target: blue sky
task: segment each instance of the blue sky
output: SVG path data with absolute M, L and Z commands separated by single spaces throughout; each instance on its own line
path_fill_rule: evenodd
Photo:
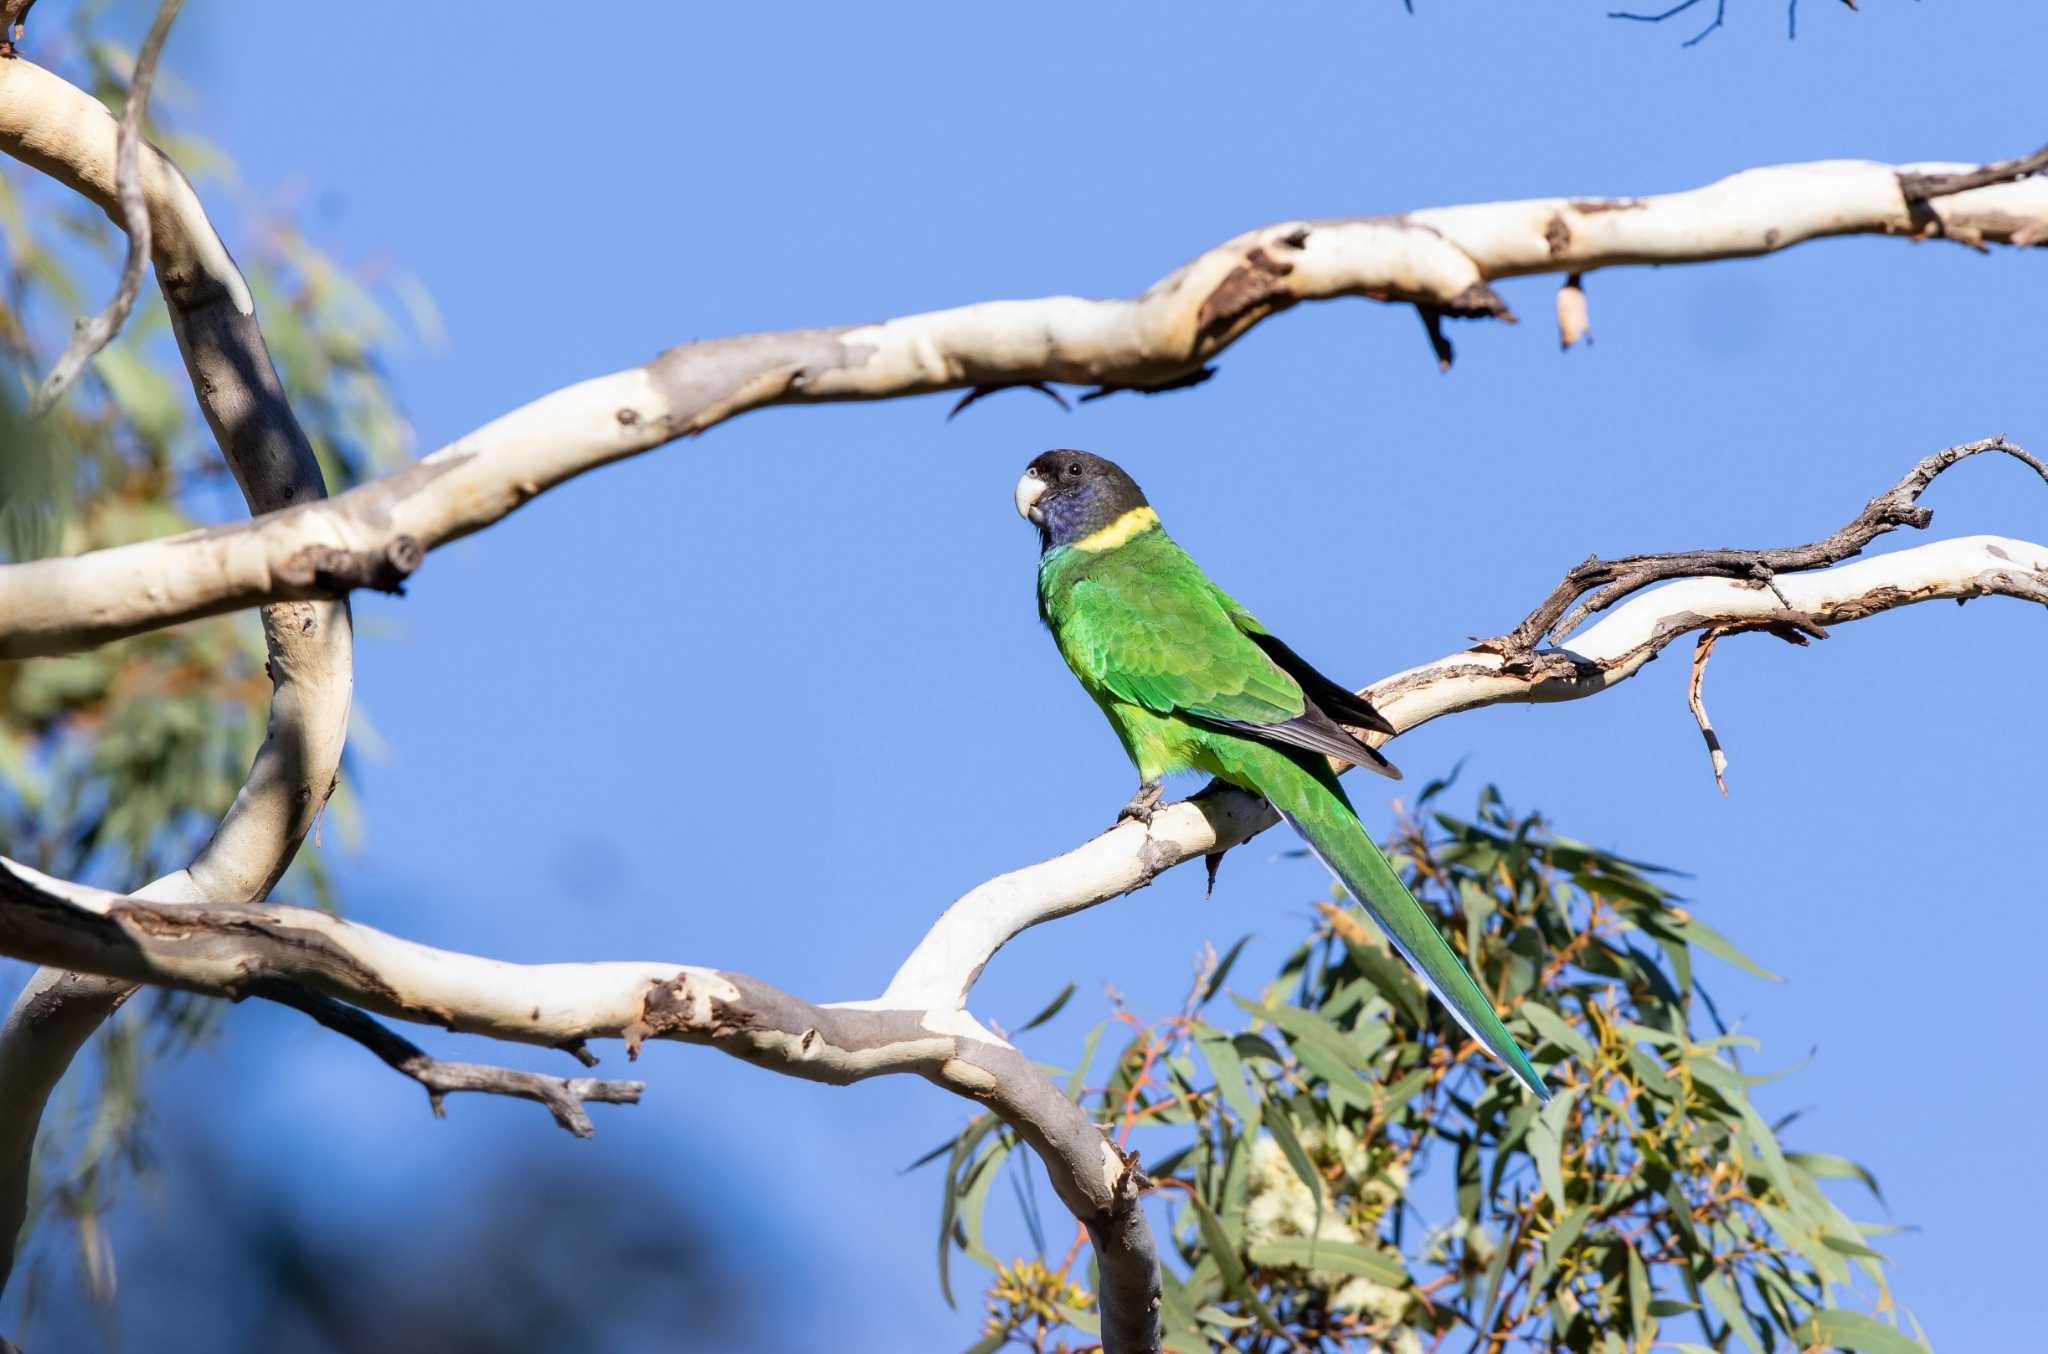
M 950 398 L 766 412 L 579 480 L 427 562 L 407 599 L 362 598 L 357 697 L 388 749 L 363 767 L 364 849 L 336 856 L 351 914 L 424 941 L 521 960 L 652 957 L 738 968 L 820 1000 L 872 995 L 943 904 L 987 876 L 1062 850 L 1106 823 L 1132 788 L 1124 758 L 1034 620 L 1031 537 L 1008 503 L 1021 464 L 1047 445 L 1078 445 L 1123 461 L 1210 573 L 1331 673 L 1358 684 L 1508 627 L 1586 553 L 1799 542 L 1830 532 L 1928 451 L 1998 431 L 2044 451 L 2042 256 L 1849 239 L 1749 262 L 1592 276 L 1593 346 L 1560 356 L 1549 320 L 1555 278 L 1502 284 L 1523 325 L 1455 325 L 1456 370 L 1439 376 L 1412 312 L 1362 302 L 1301 308 L 1253 332 L 1198 391 L 1060 409 L 1028 393 L 993 398 L 948 424 Z M 1995 159 L 2037 146 L 2040 18 L 2031 4 L 1806 6 L 1788 44 L 1780 5 L 1734 0 L 1729 28 L 1687 51 L 1687 29 L 1609 23 L 1595 6 L 1346 3 L 854 7 L 411 5 L 193 7 L 172 38 L 166 67 L 194 91 L 187 117 L 236 157 L 240 183 L 206 190 L 226 230 L 295 193 L 317 238 L 352 263 L 396 262 L 432 290 L 448 338 L 399 350 L 393 374 L 425 451 L 529 398 L 697 336 L 868 319 L 1001 296 L 1131 293 L 1220 239 L 1262 222 L 1524 196 L 1673 191 L 1755 165 L 1822 157 Z M 1696 910 L 1786 979 L 1720 975 L 1715 996 L 1779 1065 L 1810 1058 L 1765 1104 L 1806 1113 L 1789 1142 L 1868 1162 L 1890 1195 L 1896 1291 L 1946 1348 L 1999 1349 L 2033 1312 L 2032 1226 L 2048 1197 L 2030 1157 L 2048 1090 L 2025 1045 L 2039 1016 L 2043 616 L 2001 600 L 1914 609 L 1847 626 L 1810 651 L 1748 637 L 1721 646 L 1707 694 L 1732 762 L 1724 800 L 1685 708 L 1682 656 L 1595 701 L 1464 714 L 1404 736 L 1392 751 L 1416 781 L 1464 765 L 1575 835 L 1691 871 Z M 169 1070 L 160 1118 L 284 1191 L 320 1161 L 313 1211 L 342 1238 L 422 1228 L 507 1161 L 660 1193 L 732 1237 L 736 1284 L 786 1265 L 806 1275 L 805 1322 L 871 1350 L 964 1345 L 976 1318 L 944 1308 L 931 1277 L 937 1180 L 896 1169 L 954 1130 L 966 1108 L 907 1078 L 833 1091 L 773 1077 L 705 1050 L 653 1048 L 642 1107 L 601 1111 L 595 1143 L 572 1143 L 530 1105 L 460 1102 L 437 1124 L 400 1079 L 290 1014 L 238 1009 L 224 1041 Z M 1266 838 L 1231 857 L 1209 902 L 1197 871 L 1019 939 L 987 972 L 973 1006 L 1012 1024 L 1073 978 L 1082 995 L 1027 1047 L 1050 1062 L 1070 1057 L 1110 981 L 1141 1009 L 1177 1001 L 1199 943 L 1257 931 L 1250 976 L 1301 935 L 1321 878 Z M 2014 464 L 1979 461 L 1936 484 L 1934 534 L 2048 535 L 2048 492 Z M 176 1188 L 124 1219 L 132 1332 L 175 1285 L 144 1258 L 180 1225 Z M 493 1057 L 488 1046 L 427 1036 L 450 1057 Z

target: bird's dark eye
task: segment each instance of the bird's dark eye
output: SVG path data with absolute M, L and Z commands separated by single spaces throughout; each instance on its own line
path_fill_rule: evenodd
M 1067 464 L 1065 474 L 1070 477 L 1076 477 L 1080 475 L 1082 471 L 1082 466 L 1077 461 Z

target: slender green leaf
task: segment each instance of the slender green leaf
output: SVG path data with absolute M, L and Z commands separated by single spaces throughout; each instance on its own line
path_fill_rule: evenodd
M 1885 1203 L 1884 1195 L 1874 1174 L 1865 1167 L 1849 1159 L 1832 1154 L 1811 1152 L 1788 1152 L 1784 1154 L 1786 1161 L 1807 1172 L 1810 1176 L 1826 1178 L 1852 1178 L 1860 1181 L 1881 1204 Z
M 1250 1249 L 1250 1258 L 1260 1266 L 1319 1270 L 1367 1278 L 1389 1287 L 1402 1287 L 1410 1283 L 1410 1276 L 1400 1258 L 1387 1252 L 1358 1244 L 1302 1237 L 1285 1237 L 1255 1242 Z
M 1805 1343 L 1855 1351 L 1865 1354 L 1929 1354 L 1927 1345 L 1868 1315 L 1845 1310 L 1830 1310 L 1815 1313 L 1801 1325 L 1795 1337 Z
M 977 1146 L 1001 1122 L 992 1114 L 976 1116 L 956 1141 L 947 1169 L 942 1196 L 942 1212 L 938 1243 L 938 1278 L 942 1294 L 950 1308 L 956 1305 L 950 1286 L 949 1264 L 960 1197 L 964 1186 L 960 1179 L 960 1172 Z
M 1675 932 L 1689 943 L 1766 980 L 1782 981 L 1778 975 L 1764 968 L 1741 952 L 1719 933 L 1693 916 L 1673 927 Z
M 1414 973 L 1405 962 L 1382 950 L 1345 939 L 1345 946 L 1353 963 L 1373 987 L 1395 1007 L 1408 1024 L 1419 1027 L 1427 1023 L 1427 998 Z M 1346 907 L 1346 914 L 1362 927 L 1378 928 L 1358 905 L 1354 903 Z
M 1017 1032 L 1022 1033 L 1038 1027 L 1053 1019 L 1066 1005 L 1076 990 L 1076 984 L 1069 982 L 1061 992 L 1042 1010 L 1019 1028 Z
M 1539 1001 L 1529 1001 L 1522 1006 L 1518 1013 L 1543 1041 L 1557 1045 L 1589 1066 L 1597 1062 L 1597 1055 L 1591 1043 L 1562 1017 Z
M 1327 1084 L 1332 1095 L 1347 1097 L 1359 1110 L 1370 1110 L 1374 1102 L 1373 1088 L 1336 1053 L 1314 1040 L 1304 1040 L 1293 1045 L 1296 1056 L 1308 1070 Z
M 1820 1237 L 1821 1244 L 1846 1256 L 1867 1258 L 1888 1262 L 1888 1257 L 1860 1242 L 1832 1233 L 1825 1233 Z
M 1237 960 L 1254 933 L 1246 933 L 1238 938 L 1224 955 L 1203 991 L 1198 1005 L 1205 1005 L 1219 992 Z
M 962 1250 L 971 1258 L 991 1269 L 998 1268 L 999 1261 L 986 1247 L 983 1240 L 983 1216 L 987 1200 L 1004 1162 L 1012 1149 L 1009 1142 L 1000 1141 L 976 1162 L 960 1204 L 959 1223 L 963 1235 Z
M 1284 1104 L 1276 1103 L 1271 1114 L 1265 1117 L 1265 1125 L 1312 1199 L 1315 1207 L 1313 1235 L 1320 1235 L 1325 1206 L 1325 1192 L 1323 1182 L 1294 1131 Z
M 1244 1268 L 1237 1239 L 1200 1196 L 1190 1196 L 1188 1201 L 1210 1257 L 1214 1259 L 1226 1292 L 1246 1305 L 1267 1329 L 1285 1340 L 1289 1339 L 1284 1328 L 1250 1282 Z
M 1570 1088 L 1557 1095 L 1539 1111 L 1529 1133 L 1529 1150 L 1536 1164 L 1544 1193 L 1550 1198 L 1557 1213 L 1561 1216 L 1567 1207 L 1562 1164 L 1565 1128 L 1580 1093 L 1580 1088 Z
M 1532 1283 L 1534 1288 L 1540 1290 L 1558 1263 L 1579 1240 L 1592 1212 L 1590 1207 L 1582 1205 L 1569 1210 L 1557 1223 L 1544 1244 L 1543 1259 Z
M 1087 1072 L 1089 1068 L 1101 1037 L 1106 1028 L 1107 1022 L 1102 1022 L 1093 1027 L 1085 1037 L 1081 1054 L 1066 1082 L 1066 1094 L 1069 1099 L 1078 1099 Z
M 899 1174 L 908 1174 L 950 1152 L 958 1141 L 957 1136 L 943 1142 L 901 1169 Z
M 1753 1354 L 1766 1354 L 1751 1320 L 1735 1291 L 1719 1273 L 1713 1273 L 1700 1280 L 1700 1289 Z
M 1255 1132 L 1261 1120 L 1261 1107 L 1246 1088 L 1242 1064 L 1235 1045 L 1229 1036 L 1207 1025 L 1198 1023 L 1195 1027 L 1195 1044 L 1208 1062 L 1224 1101 L 1238 1117 L 1245 1133 Z
M 1647 1346 L 1654 1333 L 1654 1314 L 1651 1309 L 1649 1278 L 1646 1267 L 1634 1245 L 1626 1245 L 1628 1310 L 1635 1344 Z

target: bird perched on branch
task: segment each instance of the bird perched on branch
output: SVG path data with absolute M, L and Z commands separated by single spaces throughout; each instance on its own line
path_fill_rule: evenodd
M 1118 465 L 1086 452 L 1054 449 L 1033 460 L 1015 487 L 1016 510 L 1040 529 L 1039 610 L 1070 669 L 1104 711 L 1141 777 L 1140 789 L 1120 814 L 1150 824 L 1167 773 L 1202 771 L 1266 799 L 1360 902 L 1463 1027 L 1542 1099 L 1547 1089 L 1482 990 L 1365 830 L 1329 763 L 1331 757 L 1398 779 L 1400 773 L 1353 729 L 1396 732 L 1368 702 L 1318 672 L 1212 582 L 1166 533 L 1138 485 Z

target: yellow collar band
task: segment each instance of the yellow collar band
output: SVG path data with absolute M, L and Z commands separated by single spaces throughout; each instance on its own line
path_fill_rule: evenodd
M 1150 506 L 1140 506 L 1126 512 L 1111 524 L 1073 543 L 1073 548 L 1091 552 L 1102 552 L 1122 546 L 1140 533 L 1159 526 L 1159 518 Z

